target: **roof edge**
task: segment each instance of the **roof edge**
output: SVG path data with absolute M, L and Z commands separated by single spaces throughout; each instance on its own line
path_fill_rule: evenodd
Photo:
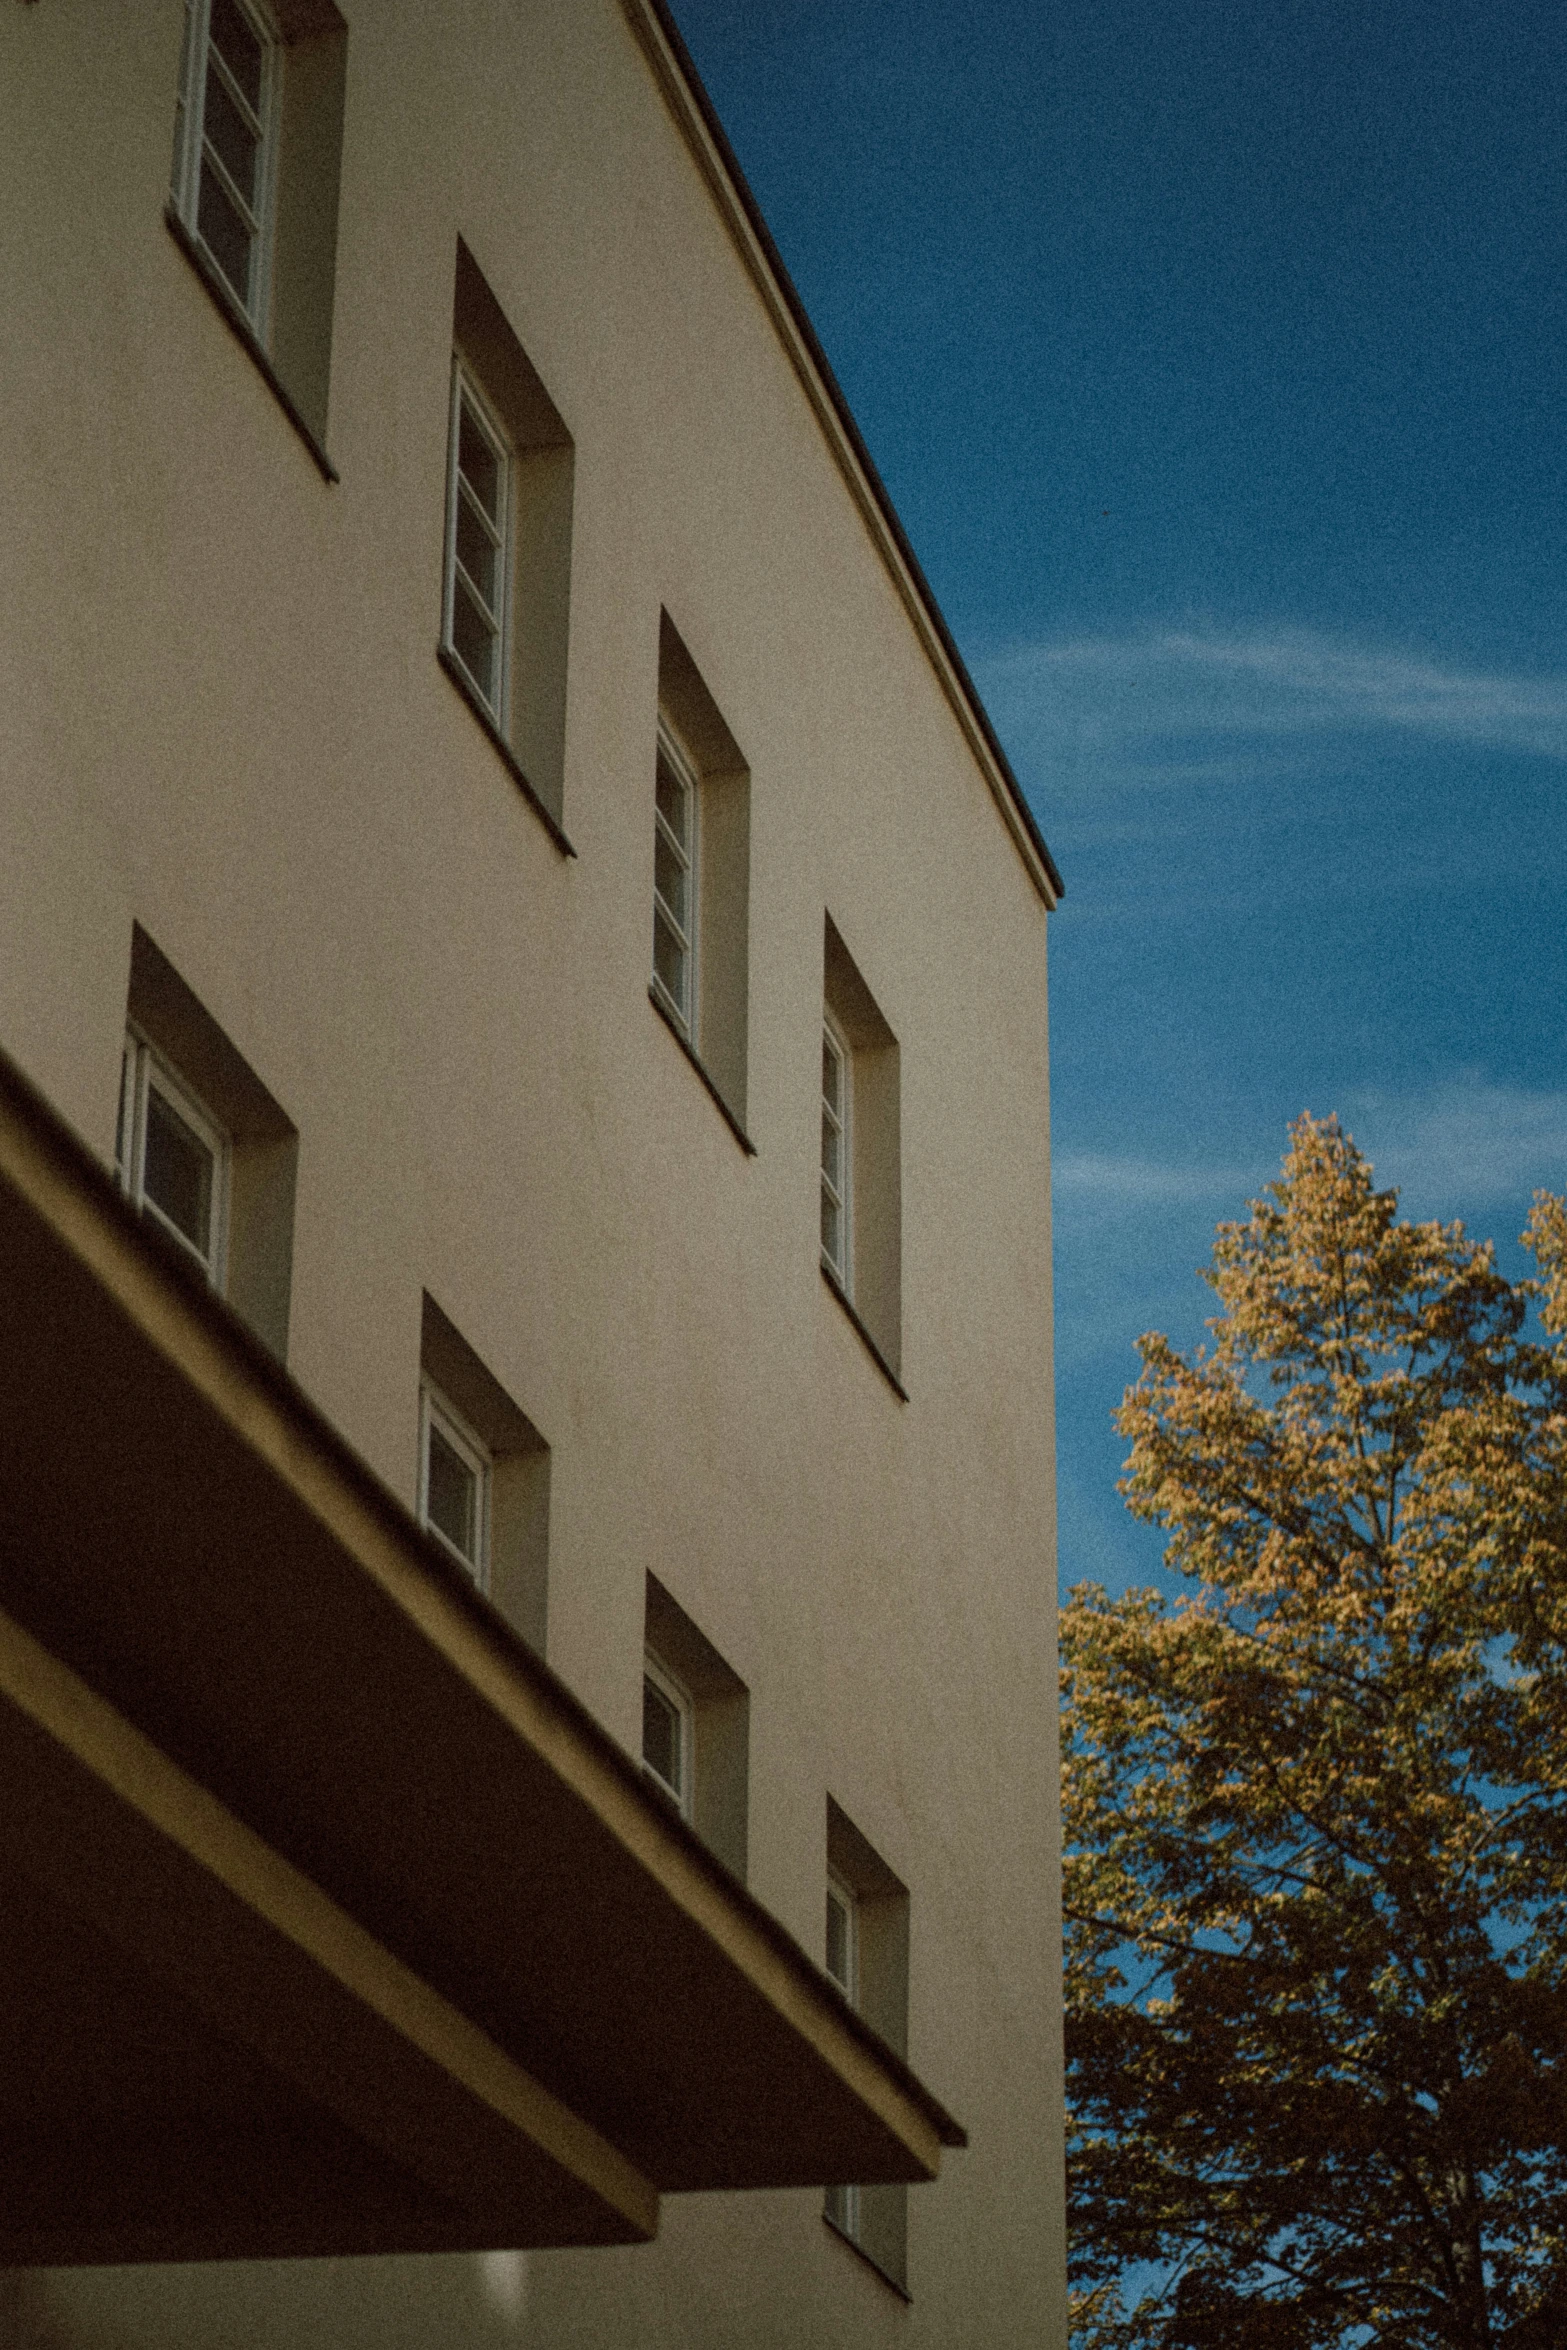
M 739 251 L 763 295 L 851 490 L 963 728 L 1037 891 L 1051 909 L 1065 894 L 1064 882 L 800 297 L 666 0 L 621 0 L 622 8 L 650 61 L 676 121 L 720 204 Z
M 669 1897 L 708 1930 L 795 2028 L 820 2043 L 840 2030 L 892 2090 L 906 2098 L 944 2148 L 966 2148 L 968 2133 L 908 2063 L 847 2001 L 836 1982 L 750 1887 L 740 1880 L 666 1800 L 649 1789 L 645 1772 L 569 1684 L 538 1654 L 368 1463 L 305 1388 L 186 1257 L 130 1204 L 105 1164 L 33 1077 L 0 1044 L 0 1192 L 10 1188 L 49 1220 L 102 1279 L 101 1252 L 118 1252 L 121 1270 L 145 1289 L 167 1350 L 170 1332 L 203 1344 L 206 1377 L 249 1384 L 256 1404 L 276 1417 L 312 1478 L 318 1513 L 328 1485 L 343 1507 L 417 1568 L 427 1589 L 420 1630 L 474 1685 L 531 1698 L 561 1737 L 550 1741 L 553 1767 L 565 1778 L 561 1757 L 570 1748 L 582 1775 L 602 1773 L 601 1790 L 619 1789 L 614 1818 L 600 1799 L 592 1806 L 622 1846 L 636 1851 Z M 778 1970 L 773 1976 L 735 1956 L 736 1938 L 754 1937 Z M 465 1659 L 455 1636 L 459 1622 L 478 1638 Z M 248 1435 L 254 1450 L 264 1450 L 259 1420 Z M 714 1917 L 727 1917 L 734 1933 L 714 1932 Z M 494 1676 L 473 1671 L 482 1655 Z M 79 1245 L 90 1231 L 91 1257 Z

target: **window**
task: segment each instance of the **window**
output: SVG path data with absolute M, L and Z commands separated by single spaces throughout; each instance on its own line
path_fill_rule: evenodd
M 849 1885 L 829 1868 L 827 1883 L 826 1912 L 826 1969 L 854 2006 L 858 1998 L 857 1897 Z
M 547 1629 L 550 1449 L 537 1429 L 431 1296 L 424 1294 L 421 1311 L 417 1513 L 536 1653 L 545 1654 Z
M 444 640 L 497 725 L 504 730 L 507 677 L 506 614 L 511 557 L 510 534 L 512 455 L 504 435 L 460 361 L 454 361 L 449 461 Z
M 743 756 L 667 615 L 661 620 L 658 715 L 654 761 L 652 955 L 650 994 L 746 1152 L 753 1148 L 745 1131 L 748 1008 L 749 774 Z
M 666 1790 L 706 1845 L 743 1881 L 747 1867 L 749 1695 L 745 1684 L 663 1584 L 650 1575 L 646 1585 L 643 1686 L 642 1751 L 645 1770 Z
M 419 1511 L 420 1521 L 438 1538 L 483 1589 L 487 1585 L 492 1462 L 486 1446 L 427 1378 L 421 1385 Z
M 822 1050 L 821 1241 L 823 1260 L 847 1294 L 852 1294 L 850 1260 L 850 1054 L 845 1040 L 830 1014 L 824 1014 Z
M 331 0 L 186 0 L 172 158 L 169 218 L 177 236 L 248 343 L 325 474 L 336 478 L 322 447 L 327 416 L 346 54 L 346 26 Z
M 827 1808 L 825 1968 L 853 2006 L 900 2056 L 907 2056 L 909 1936 L 909 1902 L 906 1888 L 831 1798 Z M 899 2184 L 829 2186 L 824 2196 L 823 2215 L 900 2293 L 907 2293 L 907 2191 Z
M 459 240 L 454 295 L 439 659 L 500 753 L 511 775 L 563 854 L 571 851 L 561 827 L 564 791 L 566 688 L 574 455 L 572 438 L 467 246 Z
M 125 1041 L 116 1147 L 116 1168 L 120 1183 L 135 1205 L 178 1242 L 220 1292 L 225 1285 L 229 1155 L 229 1137 L 139 1031 L 131 1027 Z
M 117 1170 L 123 1189 L 150 1220 L 179 1243 L 263 1342 L 282 1360 L 287 1354 L 298 1139 L 296 1129 L 229 1037 L 139 924 L 133 930 L 116 1151 Z
M 650 1649 L 644 1655 L 642 1753 L 644 1768 L 672 1798 L 684 1818 L 691 1817 L 694 1774 L 694 1724 L 691 1697 Z
M 655 812 L 654 984 L 672 1018 L 689 1041 L 693 1041 L 698 784 L 690 758 L 666 720 L 659 720 Z
M 829 915 L 825 923 L 820 1155 L 820 1257 L 823 1273 L 877 1363 L 901 1397 L 901 1150 L 900 1059 L 898 1043 Z
M 846 1881 L 829 1869 L 826 1894 L 826 1970 L 855 2008 L 859 2003 L 858 1962 L 858 1897 Z M 860 2189 L 852 2184 L 828 2187 L 824 2207 L 828 2218 L 846 2235 L 857 2240 L 860 2229 Z
M 259 334 L 265 328 L 278 106 L 277 42 L 269 24 L 242 0 L 187 0 L 172 183 L 179 210 Z

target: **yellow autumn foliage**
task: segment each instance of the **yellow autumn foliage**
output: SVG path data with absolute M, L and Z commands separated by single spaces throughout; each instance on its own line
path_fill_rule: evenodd
M 1539 1278 L 1512 1284 L 1461 1224 L 1409 1223 L 1337 1121 L 1299 1120 L 1279 1181 L 1214 1243 L 1212 1342 L 1189 1359 L 1152 1334 L 1117 1419 L 1131 1446 L 1122 1490 L 1135 1514 L 1163 1525 L 1183 1596 L 1077 1587 L 1063 1616 L 1068 1930 L 1068 2045 L 1076 2339 L 1090 2350 L 1563 2350 L 1567 2325 L 1567 1204 L 1541 1196 L 1527 1232 Z

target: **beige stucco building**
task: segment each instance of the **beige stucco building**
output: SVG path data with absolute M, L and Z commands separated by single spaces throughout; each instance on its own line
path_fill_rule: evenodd
M 1061 885 L 660 0 L 306 0 L 6 0 L 0 18 L 0 1459 L 0 2341 L 99 2350 L 462 2350 L 1064 2343 L 1045 919 Z

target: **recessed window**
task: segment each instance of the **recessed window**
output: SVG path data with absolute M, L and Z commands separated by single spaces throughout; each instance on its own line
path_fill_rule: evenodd
M 281 1359 L 287 1358 L 298 1137 L 292 1123 L 229 1036 L 138 924 L 133 928 L 115 1158 L 121 1186 L 148 1219 L 180 1244 L 257 1335 Z
M 745 1132 L 748 1030 L 749 771 L 737 744 L 667 614 L 661 620 L 658 711 L 653 770 L 652 1000 L 681 1040 L 745 1150 L 753 1148 Z
M 901 1395 L 901 1146 L 900 1059 L 898 1043 L 830 916 L 824 935 L 824 1005 L 821 1052 L 820 1256 L 822 1269 L 878 1363 Z
M 265 321 L 278 105 L 278 43 L 270 23 L 243 0 L 187 0 L 180 92 L 176 118 L 173 182 L 177 206 L 244 312 L 260 332 Z
M 847 1293 L 851 1288 L 850 1243 L 850 1103 L 851 1059 L 847 1044 L 831 1015 L 825 1013 L 822 1038 L 821 1245 L 823 1259 Z
M 172 153 L 169 218 L 233 319 L 241 320 L 269 379 L 329 477 L 333 472 L 322 448 L 327 417 L 347 31 L 333 0 L 187 0 Z
M 473 256 L 459 239 L 454 293 L 439 657 L 563 854 L 571 849 L 560 829 L 564 790 L 566 685 L 574 464 L 571 436 Z
M 445 641 L 499 729 L 505 728 L 507 676 L 507 613 L 511 559 L 512 451 L 498 422 L 490 412 L 474 382 L 459 361 L 454 363 L 449 453 Z
M 826 1970 L 852 2005 L 858 2006 L 858 1902 L 854 1890 L 841 1878 L 829 1870 L 826 1897 Z M 860 2189 L 854 2185 L 840 2185 L 827 2188 L 824 2207 L 829 2220 L 851 2239 L 858 2239 L 860 2223 Z
M 421 1388 L 419 1518 L 434 1533 L 483 1589 L 487 1581 L 492 1459 L 482 1440 L 427 1378 Z
M 694 1042 L 696 877 L 698 802 L 696 774 L 689 756 L 667 721 L 659 720 L 655 808 L 654 983 L 664 1005 L 689 1040 Z
M 417 1505 L 420 1518 L 478 1583 L 490 1602 L 541 1656 L 547 1645 L 550 1449 L 536 1427 L 431 1296 L 424 1295 L 421 1310 Z
M 116 1147 L 116 1171 L 127 1196 L 198 1263 L 215 1289 L 224 1288 L 228 1212 L 230 1141 L 225 1131 L 140 1032 L 131 1028 L 125 1041 Z
M 901 2056 L 907 2056 L 909 1905 L 906 1889 L 837 1805 L 828 1799 L 825 1934 L 825 1968 L 852 2005 Z M 902 2292 L 907 2290 L 907 2193 L 899 2184 L 842 2184 L 825 2190 L 823 2216 Z
M 674 1801 L 683 1817 L 691 1817 L 694 1776 L 694 1711 L 690 1694 L 650 1649 L 644 1656 L 642 1751 L 644 1768 Z
M 665 1586 L 651 1575 L 647 1577 L 644 1628 L 642 1751 L 645 1770 L 671 1797 L 711 1851 L 742 1881 L 747 1868 L 748 1802 L 749 1694 L 745 1683 Z
M 857 1920 L 857 1895 L 844 1880 L 829 1869 L 826 1899 L 826 1968 L 853 2005 L 856 2001 L 858 1988 Z
M 824 2212 L 830 2222 L 852 2241 L 859 2242 L 861 2230 L 861 2189 L 855 2184 L 828 2187 L 824 2200 Z

